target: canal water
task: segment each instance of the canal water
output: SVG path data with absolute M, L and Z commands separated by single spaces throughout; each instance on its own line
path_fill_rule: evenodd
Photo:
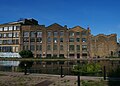
M 96 63 L 100 64 L 101 68 L 101 71 L 103 71 L 103 68 L 105 65 L 106 69 L 107 76 L 109 73 L 113 73 L 113 76 L 116 72 L 117 76 L 120 76 L 119 71 L 120 73 L 120 61 L 105 61 L 96 60 L 92 61 L 33 61 L 35 62 L 31 61 L 0 61 L 0 71 L 4 71 L 19 72 L 24 72 L 25 68 L 25 63 L 27 67 L 27 72 L 30 73 L 48 74 L 58 74 L 58 76 L 61 72 L 61 67 L 62 65 L 62 70 L 64 75 L 74 75 L 73 71 L 72 70 L 74 65 L 81 64 L 79 65 L 84 65 L 88 63 Z
M 19 72 L 24 72 L 25 67 L 25 63 L 27 67 L 27 72 L 31 73 L 35 73 L 48 74 L 60 74 L 61 68 L 62 65 L 62 68 L 64 75 L 71 75 L 72 73 L 72 69 L 74 64 L 75 65 L 79 63 L 80 62 L 74 61 L 33 61 L 35 62 L 29 61 L 0 61 L 0 71 L 4 71 Z

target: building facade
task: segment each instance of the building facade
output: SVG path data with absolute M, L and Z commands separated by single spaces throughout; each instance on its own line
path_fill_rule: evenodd
M 67 28 L 67 26 L 62 26 L 56 23 L 53 24 L 47 27 L 44 26 L 46 25 L 39 25 L 37 21 L 33 19 L 25 19 L 14 22 L 3 24 L 0 25 L 0 52 L 18 52 L 22 50 L 31 50 L 33 53 L 35 58 L 36 57 L 40 58 L 51 57 L 56 57 L 75 58 L 84 58 L 103 57 L 112 56 L 116 55 L 117 49 L 117 41 L 116 34 L 106 35 L 100 34 L 96 36 L 93 36 L 89 28 L 85 29 L 79 26 L 78 26 L 71 28 Z M 111 45 L 112 43 L 112 47 Z

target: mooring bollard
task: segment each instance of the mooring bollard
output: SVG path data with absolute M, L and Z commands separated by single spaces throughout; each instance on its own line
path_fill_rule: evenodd
M 104 80 L 106 80 L 106 68 L 105 65 L 103 71 L 104 69 Z
M 63 76 L 63 69 L 61 65 L 61 78 L 63 78 L 62 74 Z

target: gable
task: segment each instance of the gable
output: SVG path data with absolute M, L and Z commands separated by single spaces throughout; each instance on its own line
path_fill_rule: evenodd
M 56 23 L 53 24 L 49 26 L 45 28 L 47 28 L 47 30 L 64 30 L 68 29 Z

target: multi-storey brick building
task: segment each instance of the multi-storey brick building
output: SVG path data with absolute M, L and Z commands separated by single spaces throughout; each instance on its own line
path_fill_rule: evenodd
M 109 36 L 103 35 L 99 35 L 95 36 L 91 35 L 91 32 L 89 28 L 85 29 L 79 26 L 78 26 L 71 28 L 67 28 L 67 26 L 62 26 L 56 23 L 53 24 L 47 27 L 46 27 L 43 25 L 39 25 L 37 21 L 33 19 L 25 19 L 15 22 L 3 24 L 0 25 L 0 52 L 18 52 L 22 50 L 31 50 L 33 53 L 35 58 L 36 57 L 48 57 L 52 56 L 57 57 L 76 58 L 85 58 L 100 57 L 104 57 L 114 55 L 117 51 L 117 45 L 116 34 L 108 35 Z M 112 43 L 112 47 L 111 45 Z

